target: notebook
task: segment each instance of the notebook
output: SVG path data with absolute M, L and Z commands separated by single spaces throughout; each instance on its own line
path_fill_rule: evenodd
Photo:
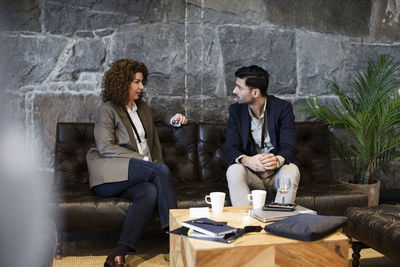
M 195 219 L 183 222 L 182 221 L 182 225 L 186 227 L 194 230 L 201 233 L 211 236 L 219 236 L 234 232 L 236 231 L 236 228 L 229 226 L 225 223 L 218 222 L 207 218 L 206 217 L 202 217 L 202 218 Z
M 311 210 L 302 206 L 298 205 L 297 205 L 293 211 L 275 211 L 258 209 L 250 210 L 250 215 L 255 218 L 263 222 L 267 222 L 276 221 L 289 217 L 294 215 L 303 213 L 310 214 L 318 214 L 313 210 Z

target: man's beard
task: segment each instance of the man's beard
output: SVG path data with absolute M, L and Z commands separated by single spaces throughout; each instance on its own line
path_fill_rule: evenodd
M 236 96 L 236 102 L 239 104 L 243 104 L 243 100 L 238 96 Z
M 251 99 L 247 98 L 241 98 L 238 96 L 236 96 L 236 102 L 239 104 L 248 104 L 252 103 L 252 99 L 250 98 Z

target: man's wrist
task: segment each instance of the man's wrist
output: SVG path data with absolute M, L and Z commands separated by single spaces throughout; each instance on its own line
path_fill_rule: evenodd
M 241 156 L 240 163 L 246 167 L 250 167 L 248 165 L 248 159 L 249 157 L 245 155 L 242 157 Z
M 277 168 L 279 168 L 284 165 L 285 161 L 285 158 L 281 157 L 283 156 L 278 155 L 276 156 L 277 160 Z
M 241 155 L 235 159 L 235 163 L 243 163 L 241 162 L 242 160 L 245 156 L 244 154 L 243 154 Z

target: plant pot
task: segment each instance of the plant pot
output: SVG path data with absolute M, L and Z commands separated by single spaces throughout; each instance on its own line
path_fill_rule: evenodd
M 380 185 L 380 181 L 375 182 L 377 183 L 369 184 L 358 184 L 350 183 L 340 180 L 340 182 L 351 188 L 354 191 L 356 191 L 364 193 L 369 196 L 368 197 L 368 207 L 375 206 L 377 206 L 379 203 Z

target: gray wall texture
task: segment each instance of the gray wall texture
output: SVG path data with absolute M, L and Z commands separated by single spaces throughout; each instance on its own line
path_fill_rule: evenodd
M 376 59 L 379 54 L 389 54 L 400 60 L 400 0 L 360 0 L 356 1 L 340 0 L 152 0 L 3 0 L 0 5 L 3 14 L 0 26 L 1 60 L 1 96 L 7 98 L 18 120 L 24 124 L 27 136 L 32 145 L 41 147 L 42 168 L 52 170 L 56 123 L 60 121 L 93 121 L 100 101 L 101 77 L 112 61 L 124 57 L 133 58 L 146 63 L 150 71 L 149 81 L 146 87 L 146 99 L 153 108 L 164 111 L 184 113 L 193 120 L 223 122 L 227 120 L 229 105 L 234 102 L 232 91 L 234 82 L 234 71 L 242 65 L 257 64 L 267 69 L 271 73 L 270 93 L 292 102 L 295 107 L 304 103 L 308 95 L 317 95 L 328 104 L 335 100 L 325 86 L 325 79 L 335 78 L 347 89 L 355 71 L 365 67 L 368 58 Z M 385 171 L 384 187 L 400 186 L 400 160 L 390 165 Z M 296 111 L 296 121 L 304 121 L 306 116 Z M 339 170 L 336 176 L 340 177 L 340 163 L 334 159 L 335 169 Z

